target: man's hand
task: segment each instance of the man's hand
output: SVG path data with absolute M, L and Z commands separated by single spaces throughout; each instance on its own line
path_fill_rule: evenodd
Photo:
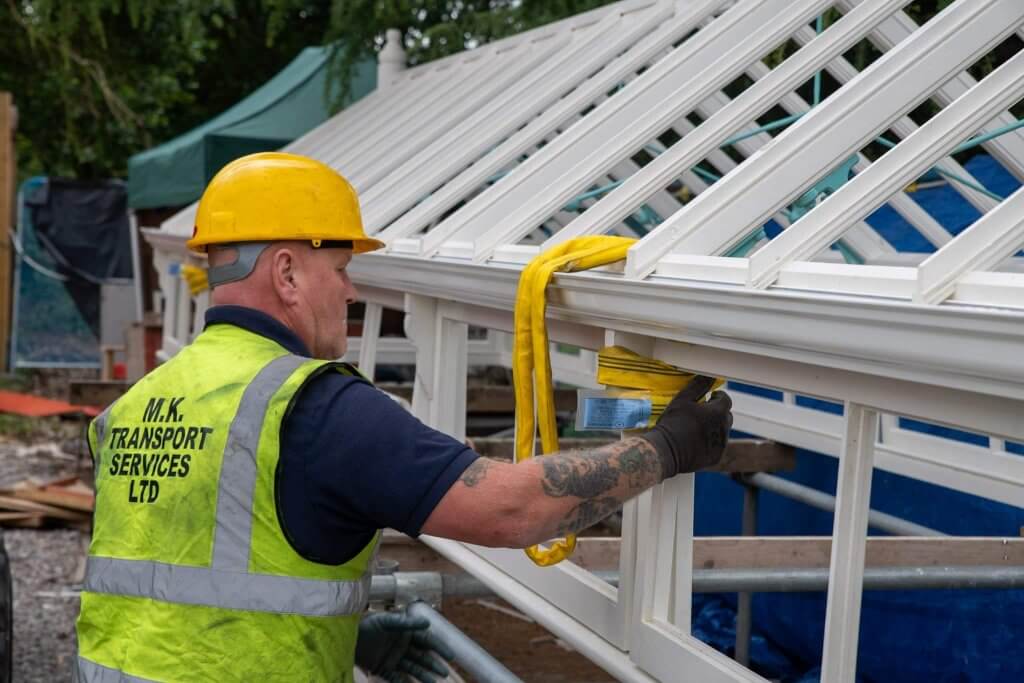
M 424 618 L 414 616 L 401 612 L 367 614 L 360 622 L 355 655 L 355 662 L 365 670 L 391 683 L 404 683 L 409 680 L 433 683 L 448 676 L 449 669 L 442 659 L 452 661 L 455 655 L 450 648 L 428 631 L 430 623 Z
M 692 472 L 716 464 L 722 458 L 733 421 L 731 411 L 731 400 L 725 392 L 715 391 L 706 403 L 696 403 L 712 388 L 715 379 L 704 376 L 696 376 L 692 382 L 678 393 L 668 405 L 655 426 L 650 431 L 639 435 L 654 446 L 662 460 L 665 478 L 684 472 Z

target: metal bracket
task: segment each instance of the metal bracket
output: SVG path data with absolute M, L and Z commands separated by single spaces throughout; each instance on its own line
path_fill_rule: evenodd
M 441 608 L 443 593 L 443 582 L 441 574 L 437 572 L 398 572 L 393 575 L 395 579 L 395 592 L 394 603 L 396 607 L 401 609 L 416 601 L 422 601 L 436 609 Z
M 797 221 L 821 202 L 848 182 L 854 167 L 859 159 L 858 155 L 853 155 L 847 159 L 794 202 L 786 213 L 792 223 Z

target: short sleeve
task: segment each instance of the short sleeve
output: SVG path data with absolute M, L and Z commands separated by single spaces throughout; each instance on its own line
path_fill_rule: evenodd
M 414 537 L 446 492 L 478 456 L 464 444 L 423 424 L 395 401 L 365 381 L 329 371 L 313 379 L 301 392 L 282 427 L 280 464 L 277 481 L 279 514 L 286 534 L 294 548 L 307 559 L 334 564 L 350 560 L 371 538 L 378 528 L 390 527 Z

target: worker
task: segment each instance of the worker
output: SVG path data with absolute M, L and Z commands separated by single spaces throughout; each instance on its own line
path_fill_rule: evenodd
M 730 398 L 720 391 L 698 404 L 711 387 L 710 378 L 699 378 L 675 397 L 651 431 L 599 448 L 559 453 L 517 464 L 482 459 L 465 444 L 426 426 L 339 359 L 346 353 L 347 306 L 358 298 L 347 269 L 354 256 L 383 246 L 364 233 L 356 193 L 343 177 L 322 163 L 292 154 L 260 152 L 227 164 L 210 182 L 201 199 L 189 248 L 208 254 L 212 304 L 198 338 L 137 383 L 89 426 L 97 489 L 93 532 L 77 630 L 79 649 L 76 676 L 79 681 L 351 681 L 354 663 L 390 681 L 443 679 L 451 652 L 430 633 L 426 623 L 401 612 L 364 615 L 380 530 L 389 527 L 414 537 L 422 533 L 487 546 L 521 548 L 592 526 L 634 496 L 672 476 L 712 465 L 721 458 L 732 422 Z

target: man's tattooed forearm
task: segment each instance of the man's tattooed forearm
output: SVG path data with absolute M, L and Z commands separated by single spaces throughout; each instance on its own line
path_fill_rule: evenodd
M 585 500 L 573 509 L 568 516 L 558 525 L 557 534 L 562 536 L 578 532 L 591 526 L 611 515 L 622 506 L 622 501 L 612 497 L 606 497 L 594 500 Z
M 544 474 L 542 485 L 546 494 L 552 497 L 574 496 L 582 498 L 592 498 L 603 494 L 617 485 L 621 473 L 613 465 L 609 456 L 605 454 L 590 457 L 574 453 L 549 456 L 542 459 Z
M 661 457 L 648 441 L 640 439 L 634 439 L 621 442 L 623 449 L 619 457 L 620 468 L 629 478 L 630 487 L 647 487 L 652 477 L 664 478 L 664 467 Z
M 553 497 L 573 496 L 585 499 L 596 498 L 619 486 L 621 477 L 626 477 L 626 483 L 630 488 L 645 487 L 656 481 L 662 468 L 658 455 L 647 442 L 637 439 L 630 439 L 590 451 L 576 452 L 548 456 L 541 459 L 544 471 L 542 485 L 546 494 Z
M 488 458 L 480 457 L 469 466 L 460 477 L 460 481 L 466 486 L 471 488 L 476 486 L 484 480 L 493 464 Z

